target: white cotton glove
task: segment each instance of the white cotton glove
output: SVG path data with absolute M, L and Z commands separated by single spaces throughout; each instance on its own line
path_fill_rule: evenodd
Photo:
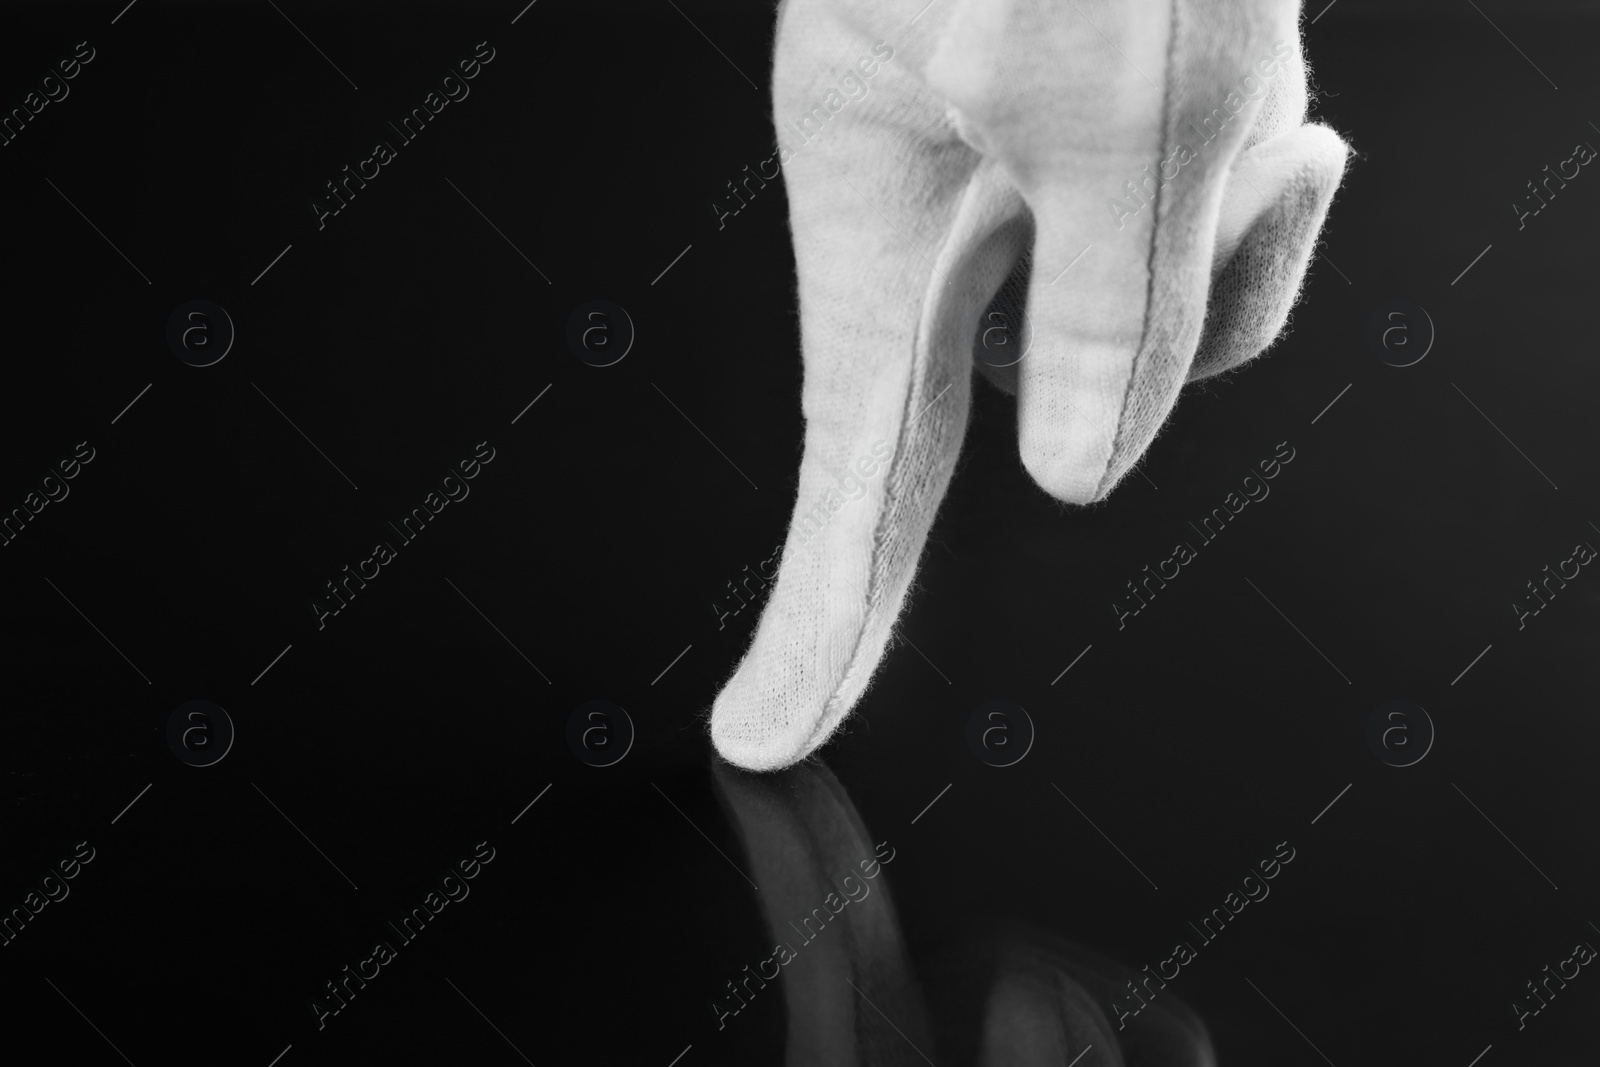
M 982 315 L 1004 283 L 1025 284 L 1032 345 L 1020 362 L 992 375 L 1018 395 L 1021 460 L 1038 484 L 1056 498 L 1081 505 L 1104 498 L 1147 449 L 1186 382 L 1241 364 L 1274 340 L 1294 303 L 1348 150 L 1329 128 L 1304 124 L 1307 95 L 1294 0 L 932 0 L 788 0 L 780 11 L 773 79 L 775 116 L 797 262 L 804 360 L 805 447 L 795 512 L 775 587 L 747 654 L 714 703 L 710 732 L 721 756 L 747 769 L 781 769 L 823 744 L 861 696 L 882 656 L 957 457 L 967 421 L 974 341 Z

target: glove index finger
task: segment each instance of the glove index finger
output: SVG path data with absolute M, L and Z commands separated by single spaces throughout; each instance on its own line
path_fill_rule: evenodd
M 802 399 L 806 428 L 795 509 L 777 581 L 748 651 L 712 706 L 711 737 L 722 757 L 747 769 L 772 770 L 793 764 L 824 742 L 863 694 L 886 648 L 964 437 L 970 392 L 970 328 L 1025 246 L 1022 200 L 999 172 L 955 136 L 939 100 L 909 64 L 888 63 L 879 69 L 871 95 L 836 113 L 819 136 L 801 145 L 794 127 L 779 123 L 799 283 L 805 372 Z M 821 80 L 816 54 L 851 56 L 866 40 L 824 6 L 791 4 L 783 13 L 774 78 L 775 108 L 802 111 Z M 805 51 L 790 50 L 789 41 L 804 41 Z

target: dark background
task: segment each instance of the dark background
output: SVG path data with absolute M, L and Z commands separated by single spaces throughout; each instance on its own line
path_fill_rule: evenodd
M 97 456 L 0 556 L 7 629 L 3 909 L 19 905 L 34 879 L 86 839 L 97 857 L 0 955 L 14 1042 L 71 1062 L 166 1062 L 377 1062 L 671 1062 L 778 1062 L 783 1002 L 769 995 L 719 1032 L 706 1002 L 768 948 L 755 895 L 708 842 L 737 859 L 738 842 L 712 791 L 703 715 L 752 631 L 755 607 L 717 627 L 713 599 L 782 540 L 802 441 L 796 301 L 781 182 L 719 228 L 710 202 L 742 168 L 770 156 L 770 4 L 569 3 L 434 4 L 177 3 L 9 5 L 0 20 L 0 105 L 9 108 L 81 39 L 99 54 L 1 155 L 9 339 L 0 423 L 0 507 L 11 508 L 82 439 Z M 1600 181 L 1585 171 L 1519 233 L 1510 203 L 1596 131 L 1595 21 L 1587 5 L 1340 3 L 1306 31 L 1324 120 L 1357 149 L 1288 339 L 1244 373 L 1187 394 L 1141 468 L 1101 506 L 1067 511 L 1032 485 L 1017 459 L 1014 403 L 980 383 L 962 465 L 932 535 L 898 643 L 850 724 L 823 752 L 874 836 L 898 849 L 888 877 L 919 961 L 989 917 L 1013 917 L 1141 965 L 1152 963 L 1281 839 L 1298 852 L 1273 889 L 1172 985 L 1209 1023 L 1222 1063 L 1323 1063 L 1417 1063 L 1593 1062 L 1600 979 L 1586 972 L 1519 1033 L 1509 1003 L 1599 922 L 1593 661 L 1600 580 L 1586 571 L 1519 633 L 1510 601 L 1596 531 L 1592 248 Z M 472 889 L 320 1033 L 305 1003 L 481 839 L 497 850 Z M 497 51 L 470 89 L 319 232 L 307 203 L 483 39 Z M 1271 490 L 1120 633 L 1108 603 L 1285 440 L 1296 450 Z M 322 631 L 308 602 L 484 439 L 497 458 Z M 995 770 L 966 748 L 966 716 L 989 698 L 1023 704 L 1039 732 L 1025 762 Z M 202 770 L 181 764 L 164 740 L 172 709 L 197 697 L 226 707 L 238 734 L 227 760 Z M 1428 758 L 1404 770 L 1379 762 L 1364 735 L 1372 709 L 1396 697 L 1427 708 L 1438 734 Z M 638 333 L 627 359 L 606 369 L 580 363 L 564 338 L 572 309 L 593 298 L 624 306 Z M 564 740 L 571 710 L 597 697 L 625 706 L 639 735 L 621 764 L 586 767 Z M 225 306 L 238 331 L 226 360 L 197 370 L 166 347 L 168 314 L 196 297 Z M 1402 298 L 1426 307 L 1438 338 L 1421 364 L 1387 367 L 1364 338 L 1373 311 Z

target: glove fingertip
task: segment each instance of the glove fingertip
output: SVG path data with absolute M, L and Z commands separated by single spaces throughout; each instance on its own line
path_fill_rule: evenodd
M 1326 126 L 1308 125 L 1296 133 L 1301 162 L 1275 206 L 1265 211 L 1214 275 L 1201 339 L 1186 379 L 1193 383 L 1232 370 L 1269 348 L 1281 334 L 1302 291 L 1334 193 L 1340 184 L 1350 149 L 1338 134 Z

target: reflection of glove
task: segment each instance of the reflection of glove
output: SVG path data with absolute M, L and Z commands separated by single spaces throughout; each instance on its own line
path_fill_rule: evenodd
M 984 920 L 970 936 L 944 951 L 926 981 L 945 1056 L 984 1067 L 1027 1067 L 1076 1063 L 1077 1067 L 1217 1067 L 1208 1029 L 1190 1007 L 1168 991 L 1156 991 L 1135 1016 L 1119 1017 L 1117 1003 L 1141 1004 L 1128 987 L 1150 991 L 1146 975 L 1058 937 L 1013 921 Z
M 773 775 L 750 775 L 721 764 L 714 766 L 716 791 L 736 826 L 761 900 L 774 955 L 743 971 L 726 1004 L 712 1006 L 722 1022 L 748 999 L 782 995 L 787 1012 L 785 1067 L 871 1067 L 956 1063 L 998 1067 L 1216 1067 L 1209 1037 L 1202 1021 L 1170 991 L 1157 992 L 1132 1022 L 1118 1029 L 1114 1001 L 1137 1002 L 1125 985 L 1145 976 L 1052 935 L 1014 923 L 986 921 L 961 942 L 941 948 L 928 982 L 919 982 L 905 945 L 889 885 L 895 849 L 886 841 L 874 846 L 850 797 L 824 765 L 815 762 Z
M 753 776 L 715 763 L 716 790 L 738 829 L 758 890 L 774 952 L 753 969 L 782 990 L 742 987 L 758 996 L 783 996 L 788 1016 L 785 1067 L 881 1067 L 922 1063 L 922 1054 L 934 1054 L 930 1025 L 901 933 L 883 862 L 895 858 L 892 843 L 875 848 L 847 792 L 822 765 L 794 768 L 777 776 Z
M 884 650 L 960 448 L 969 406 L 971 349 L 981 313 L 1009 276 L 1025 282 L 1032 348 L 1001 375 L 1018 396 L 1021 460 L 1042 489 L 1078 505 L 1102 499 L 1145 451 L 1186 382 L 1248 360 L 1278 334 L 1293 303 L 1348 153 L 1328 128 L 1304 124 L 1306 92 L 1294 0 L 933 0 L 788 0 L 780 15 L 774 73 L 775 117 L 787 185 L 800 289 L 806 434 L 796 510 L 775 589 L 747 655 L 714 704 L 711 735 L 724 758 L 753 770 L 786 767 L 823 743 L 861 696 Z M 870 462 L 880 440 L 889 459 Z

